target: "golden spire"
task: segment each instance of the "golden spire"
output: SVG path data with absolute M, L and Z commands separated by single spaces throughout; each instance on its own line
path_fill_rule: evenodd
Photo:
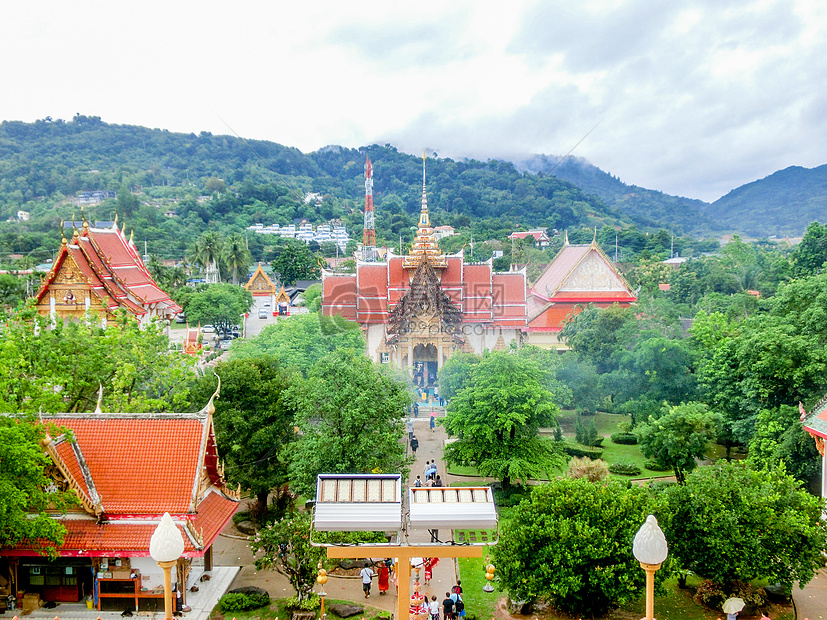
M 434 236 L 434 232 L 429 220 L 429 215 L 427 203 L 425 167 L 426 156 L 423 149 L 423 185 L 420 216 L 417 233 L 409 253 L 403 261 L 403 267 L 413 269 L 419 266 L 423 259 L 427 259 L 436 268 L 443 268 L 448 265 L 444 255 L 440 251 Z

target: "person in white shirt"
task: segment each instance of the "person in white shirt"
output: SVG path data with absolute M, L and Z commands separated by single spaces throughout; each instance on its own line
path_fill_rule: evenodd
M 365 593 L 365 598 L 368 598 L 370 595 L 371 583 L 372 579 L 375 574 L 371 568 L 369 563 L 365 562 L 363 569 L 359 572 L 362 579 L 363 589 Z
M 440 605 L 437 599 L 436 595 L 432 595 L 431 600 L 429 604 L 429 612 L 431 616 L 431 620 L 439 620 L 439 611 Z

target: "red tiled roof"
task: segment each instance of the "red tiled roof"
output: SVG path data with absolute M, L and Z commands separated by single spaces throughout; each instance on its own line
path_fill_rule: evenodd
M 82 452 L 106 514 L 158 514 L 168 511 L 173 514 L 183 514 L 189 510 L 198 468 L 204 424 L 201 420 L 193 418 L 142 418 L 96 417 L 92 414 L 85 418 L 58 418 L 49 420 L 59 425 L 71 429 Z
M 239 506 L 238 502 L 226 498 L 215 492 L 211 492 L 201 501 L 197 508 L 197 514 L 191 520 L 194 529 L 203 535 L 204 546 L 208 547 L 223 529 Z
M 84 475 L 83 469 L 74 450 L 73 451 L 72 444 L 68 441 L 61 441 L 55 445 L 55 450 L 66 467 L 69 473 L 85 495 L 87 499 L 91 501 L 91 494 Z
M 60 556 L 67 557 L 88 556 L 93 557 L 122 556 L 148 556 L 150 539 L 158 524 L 158 519 L 145 523 L 127 523 L 112 521 L 99 524 L 93 519 L 88 519 L 64 519 L 59 521 L 67 530 L 63 544 L 57 548 Z M 20 556 L 35 555 L 38 546 L 30 543 L 20 543 L 13 550 L 3 549 L 3 555 L 16 555 Z M 203 554 L 203 549 L 200 553 L 193 544 L 183 526 L 177 524 L 182 534 L 185 544 L 184 557 L 197 557 Z

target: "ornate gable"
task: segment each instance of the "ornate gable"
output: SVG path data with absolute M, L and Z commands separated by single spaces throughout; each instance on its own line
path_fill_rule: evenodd
M 391 342 L 401 334 L 436 330 L 453 336 L 456 342 L 461 342 L 460 329 L 462 318 L 462 311 L 453 304 L 448 296 L 441 288 L 439 277 L 428 259 L 421 261 L 413 276 L 410 288 L 402 297 L 389 316 L 387 333 Z
M 584 257 L 570 275 L 563 281 L 558 290 L 563 291 L 628 291 L 627 287 L 622 281 L 615 270 L 603 259 L 596 250 L 592 250 Z
M 243 286 L 255 296 L 265 296 L 274 295 L 276 292 L 276 287 L 271 280 L 263 270 L 260 261 L 250 280 Z

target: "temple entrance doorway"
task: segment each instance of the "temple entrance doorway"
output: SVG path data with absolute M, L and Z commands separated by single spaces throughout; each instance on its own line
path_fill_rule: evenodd
M 438 359 L 438 351 L 435 345 L 429 343 L 427 344 L 418 344 L 413 347 L 413 381 L 416 386 L 425 389 L 433 386 L 437 383 Z

